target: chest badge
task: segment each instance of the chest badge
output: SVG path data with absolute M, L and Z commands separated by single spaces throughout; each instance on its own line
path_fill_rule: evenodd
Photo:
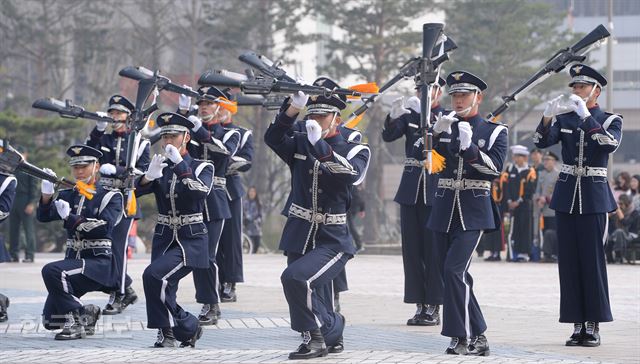
M 485 146 L 486 142 L 484 139 L 479 139 L 477 145 L 478 143 L 478 147 L 483 148 Z

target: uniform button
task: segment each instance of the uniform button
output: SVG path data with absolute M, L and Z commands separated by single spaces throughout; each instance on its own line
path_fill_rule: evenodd
M 455 174 L 457 174 L 458 170 L 456 169 L 454 169 L 453 172 Z
M 466 174 L 467 172 L 468 171 L 463 169 L 463 174 Z
M 318 207 L 318 211 L 322 212 L 323 210 L 323 208 L 322 207 Z
M 311 192 L 312 192 L 312 188 L 309 188 L 308 191 Z
M 322 175 L 322 170 L 319 170 L 318 173 L 320 175 Z
M 322 189 L 318 189 L 318 193 L 323 193 L 323 190 Z
M 313 169 L 310 169 L 309 172 L 309 174 L 313 174 Z

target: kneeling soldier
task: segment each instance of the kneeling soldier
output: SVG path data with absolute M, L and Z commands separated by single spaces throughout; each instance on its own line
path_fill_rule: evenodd
M 43 179 L 41 190 L 42 194 L 37 211 L 38 221 L 45 222 L 63 220 L 67 235 L 67 248 L 64 260 L 56 261 L 45 265 L 42 270 L 42 275 L 48 294 L 43 311 L 43 324 L 46 329 L 53 330 L 62 327 L 62 331 L 54 336 L 56 340 L 71 340 L 83 338 L 94 333 L 96 323 L 102 313 L 96 305 L 83 305 L 79 298 L 91 291 L 110 291 L 117 286 L 119 273 L 111 248 L 113 227 L 119 223 L 123 209 L 123 196 L 117 189 L 109 191 L 99 186 L 94 186 L 99 166 L 98 160 L 103 154 L 99 151 L 86 145 L 74 145 L 67 150 L 74 178 L 91 186 L 96 192 L 90 200 L 76 189 L 59 190 L 58 197 L 54 199 L 54 184 Z M 46 171 L 55 175 L 52 170 Z

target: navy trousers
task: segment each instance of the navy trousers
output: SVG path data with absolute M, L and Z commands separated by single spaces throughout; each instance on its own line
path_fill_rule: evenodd
M 446 248 L 446 240 L 437 239 L 432 231 L 426 227 L 432 207 L 419 203 L 415 205 L 401 205 L 402 252 L 404 272 L 404 303 L 417 303 L 435 305 L 443 304 L 443 297 L 444 283 L 442 275 L 442 265 Z M 418 201 L 422 200 L 421 193 L 418 197 Z
M 352 256 L 342 252 L 338 252 L 326 247 L 316 245 L 315 249 L 308 252 L 304 255 L 297 253 L 287 252 L 287 258 L 288 265 L 281 275 L 281 280 L 285 296 L 288 302 L 292 329 L 299 332 L 308 331 L 320 328 L 327 345 L 335 345 L 342 335 L 345 323 L 343 318 L 340 314 L 335 312 L 333 306 L 332 281 L 344 268 L 347 262 Z
M 196 294 L 196 302 L 204 304 L 215 304 L 220 302 L 219 291 L 220 293 L 220 283 L 218 279 L 218 274 L 219 270 L 216 260 L 216 255 L 218 250 L 219 242 L 225 223 L 225 219 L 216 219 L 207 223 L 209 246 L 209 267 L 204 269 L 193 269 L 193 277 Z
M 82 274 L 84 267 L 92 263 L 90 259 L 66 259 L 49 263 L 43 267 L 41 272 L 48 294 L 43 310 L 43 324 L 46 329 L 59 329 L 61 325 L 65 323 L 65 314 L 75 311 L 83 315 L 83 305 L 80 298 L 88 292 L 97 291 L 102 291 L 108 288 Z
M 556 212 L 556 216 L 558 243 L 558 263 L 560 283 L 560 322 L 573 323 L 582 323 L 586 321 L 603 322 L 613 321 L 610 306 L 605 252 L 604 247 L 606 240 L 608 224 L 608 217 L 606 213 L 581 215 Z
M 117 290 L 120 294 L 124 294 L 125 288 L 130 286 L 132 283 L 132 279 L 127 273 L 127 257 L 128 235 L 134 220 L 132 217 L 123 217 L 119 223 L 113 228 L 112 237 L 112 250 L 118 270 L 121 274 Z
M 346 273 L 346 269 L 344 269 L 332 280 L 334 294 L 335 293 L 339 293 L 341 292 L 348 291 L 348 285 Z
M 217 254 L 217 263 L 220 270 L 220 282 L 227 283 L 231 283 L 244 282 L 243 275 L 242 238 L 242 198 L 229 201 L 229 205 L 231 212 L 231 218 L 225 220 L 225 223 L 220 240 L 220 247 Z
M 448 233 L 436 233 L 436 239 L 442 240 L 447 243 L 446 257 L 444 261 L 444 288 L 443 321 L 441 334 L 448 337 L 455 337 L 468 338 L 479 335 L 485 332 L 487 327 L 478 303 L 473 292 L 473 280 L 468 271 L 473 254 L 479 242 L 483 232 L 477 230 L 463 231 L 458 215 L 457 208 Z
M 145 270 L 143 274 L 143 280 L 146 302 L 148 328 L 165 328 L 172 327 L 174 335 L 178 341 L 186 341 L 195 335 L 198 327 L 198 319 L 193 315 L 183 309 L 176 301 L 176 295 L 179 281 L 191 272 L 192 268 L 184 266 L 182 251 L 178 244 L 174 242 L 164 254 L 156 258 Z

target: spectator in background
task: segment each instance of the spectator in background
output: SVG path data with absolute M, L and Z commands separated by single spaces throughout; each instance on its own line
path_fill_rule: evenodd
M 357 251 L 360 252 L 364 250 L 361 237 L 356 228 L 355 224 L 354 219 L 356 215 L 362 220 L 365 216 L 365 204 L 364 200 L 361 195 L 362 183 L 361 185 L 355 186 L 352 190 L 352 197 L 350 209 L 348 210 L 347 217 L 347 222 L 349 229 L 354 241 Z
M 631 177 L 629 173 L 625 171 L 619 173 L 616 177 L 613 190 L 613 194 L 616 201 L 621 194 L 630 194 L 630 187 Z
M 35 211 L 37 202 L 40 196 L 39 191 L 39 183 L 35 178 L 19 170 L 14 173 L 17 180 L 16 195 L 9 217 L 9 236 L 11 260 L 18 263 L 20 252 L 20 228 L 23 228 L 25 240 L 25 257 L 22 261 L 26 263 L 33 263 L 36 248 L 35 235 Z M 20 145 L 17 149 L 27 161 L 28 153 Z
M 640 175 L 635 174 L 637 175 L 633 175 L 630 181 L 630 188 L 632 200 L 632 205 L 634 209 L 640 211 Z
M 261 243 L 262 227 L 261 229 L 262 221 L 262 214 L 260 201 L 255 187 L 251 186 L 247 193 L 247 199 L 243 200 L 243 222 L 245 229 L 245 233 L 248 235 L 252 242 L 252 254 L 256 253 Z
M 622 263 L 628 246 L 633 241 L 638 239 L 640 232 L 640 212 L 634 209 L 632 205 L 632 200 L 629 195 L 621 194 L 618 199 L 618 209 L 613 213 L 616 228 L 609 238 L 607 243 L 609 246 L 613 254 L 614 262 Z
M 555 212 L 549 206 L 556 182 L 558 178 L 559 172 L 556 167 L 558 156 L 551 152 L 547 152 L 543 159 L 544 168 L 538 173 L 538 183 L 536 187 L 535 199 L 537 204 L 537 210 L 542 217 L 542 221 L 537 232 L 539 235 L 540 247 L 544 255 L 543 262 L 556 262 L 558 253 L 557 246 Z
M 127 249 L 127 259 L 131 259 L 133 255 L 133 253 L 137 251 L 137 245 L 136 247 L 138 233 L 137 235 L 137 228 L 138 220 L 134 220 L 132 223 L 131 227 L 128 234 Z
M 536 148 L 535 148 L 531 151 L 530 156 L 530 160 L 532 167 L 536 169 L 536 172 L 540 172 L 540 171 L 544 170 L 543 157 L 543 153 L 540 149 Z

